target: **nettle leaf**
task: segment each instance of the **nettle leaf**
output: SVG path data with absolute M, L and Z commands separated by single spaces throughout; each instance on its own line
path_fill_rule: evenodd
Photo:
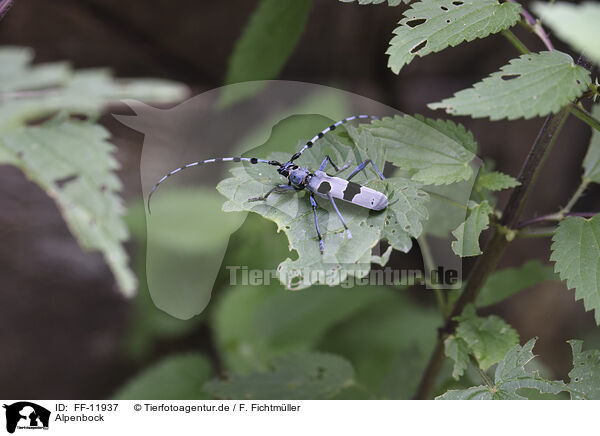
M 486 200 L 479 204 L 473 202 L 469 202 L 469 215 L 464 223 L 460 224 L 452 233 L 457 240 L 452 243 L 452 250 L 458 255 L 462 257 L 475 256 L 482 254 L 479 244 L 479 237 L 482 231 L 487 230 L 489 223 L 489 216 L 493 211 L 493 209 Z
M 362 126 L 361 128 L 367 130 L 376 138 L 380 140 L 386 151 L 386 159 L 402 169 L 411 171 L 411 179 L 424 184 L 439 185 L 450 184 L 463 180 L 468 180 L 473 176 L 473 172 L 469 164 L 475 156 L 472 152 L 451 137 L 447 135 L 448 129 L 435 122 L 426 122 L 421 119 L 407 115 L 387 117 Z M 455 134 L 459 129 L 453 129 Z
M 491 400 L 514 399 L 526 399 L 516 391 L 523 388 L 535 389 L 542 393 L 556 394 L 570 389 L 561 381 L 551 381 L 543 379 L 537 372 L 525 369 L 526 364 L 534 358 L 532 351 L 537 338 L 533 338 L 521 347 L 518 343 L 507 353 L 496 369 L 494 381 L 492 386 L 482 385 L 473 387 L 463 390 L 451 390 L 435 398 L 443 400 Z
M 280 286 L 242 286 L 238 285 L 227 290 L 216 306 L 213 319 L 215 341 L 221 358 L 229 370 L 238 374 L 267 369 L 269 361 L 278 356 L 292 352 L 302 352 L 310 350 L 327 330 L 338 323 L 353 316 L 356 312 L 373 303 L 382 299 L 385 295 L 377 289 L 366 293 L 362 287 L 344 289 L 340 287 L 313 287 L 302 292 L 281 292 Z
M 253 211 L 276 223 L 279 231 L 283 230 L 288 238 L 291 250 L 297 251 L 297 259 L 285 259 L 278 267 L 278 278 L 290 289 L 305 288 L 317 283 L 336 285 L 345 281 L 348 276 L 363 277 L 368 273 L 373 260 L 381 261 L 381 257 L 373 258 L 371 250 L 381 238 L 389 237 L 391 243 L 403 250 L 410 250 L 409 235 L 415 237 L 422 231 L 420 221 L 428 216 L 424 205 L 428 198 L 426 194 L 419 190 L 421 184 L 400 178 L 391 178 L 384 181 L 370 182 L 377 189 L 390 195 L 390 205 L 384 211 L 376 212 L 341 201 L 336 202 L 353 236 L 349 240 L 329 201 L 325 199 L 318 199 L 319 207 L 317 215 L 324 241 L 325 251 L 322 256 L 319 252 L 312 211 L 306 193 L 273 195 L 265 202 L 248 202 L 249 198 L 255 197 L 265 192 L 275 185 L 286 181 L 271 168 L 240 167 L 230 170 L 234 177 L 222 181 L 216 188 L 229 199 L 223 206 L 224 211 Z M 338 140 L 332 135 L 322 139 L 318 151 L 310 148 L 302 155 L 302 164 L 313 169 L 318 168 L 324 156 L 328 155 L 336 162 L 356 162 L 362 159 L 361 153 L 368 151 L 375 162 L 379 159 L 376 151 L 380 148 L 363 142 L 369 135 L 359 135 L 359 146 L 354 149 Z M 273 153 L 268 158 L 286 162 L 290 155 Z M 355 179 L 360 183 L 367 176 L 361 175 Z M 349 167 L 340 177 L 351 172 Z
M 464 341 L 469 351 L 475 358 L 482 369 L 486 370 L 492 365 L 500 361 L 504 356 L 519 340 L 518 333 L 508 324 L 503 320 L 495 315 L 491 315 L 485 318 L 477 316 L 475 309 L 473 305 L 468 305 L 460 316 L 454 318 L 459 323 L 456 329 L 455 337 Z
M 436 338 L 436 330 L 440 322 L 439 314 L 434 308 L 417 304 L 404 293 L 399 293 L 388 288 L 379 288 L 370 286 L 367 294 L 375 291 L 382 297 L 332 328 L 318 344 L 318 349 L 324 349 L 343 356 L 352 362 L 355 369 L 357 382 L 381 398 L 392 399 L 409 399 L 414 393 L 419 381 L 415 374 L 421 373 L 434 346 Z
M 590 219 L 586 219 L 579 217 L 568 217 L 561 221 L 553 237 L 551 260 L 555 262 L 555 271 L 559 273 L 561 280 L 566 280 L 568 288 L 575 288 L 575 300 L 583 299 L 585 310 L 595 310 L 595 322 L 600 325 L 600 214 Z
M 295 0 L 291 2 L 283 2 L 279 0 L 261 0 L 251 17 L 236 45 L 230 59 L 225 84 L 234 84 L 239 82 L 265 80 L 276 78 L 293 52 L 305 28 L 312 5 L 312 0 Z M 219 101 L 222 106 L 229 105 L 258 92 L 265 83 L 258 83 L 239 86 L 228 86 L 224 88 Z
M 420 236 L 423 230 L 423 222 L 428 219 L 428 212 L 425 206 L 429 198 L 428 194 L 421 190 L 422 185 L 409 179 L 395 177 L 384 180 L 373 180 L 366 185 L 381 192 L 388 196 L 389 204 L 383 213 L 367 221 L 381 225 L 381 219 L 383 219 L 383 226 L 380 238 L 385 238 L 393 248 L 407 254 L 412 247 L 412 239 Z
M 589 146 L 583 164 L 585 170 L 584 173 L 584 179 L 587 179 L 596 183 L 600 183 L 600 132 L 596 129 L 592 129 L 592 134 Z M 600 105 L 594 105 L 592 109 L 592 114 L 597 120 L 600 116 Z
M 454 140 L 466 149 L 473 154 L 476 154 L 478 150 L 478 145 L 472 133 L 461 124 L 457 123 L 452 120 L 448 120 L 427 118 L 416 113 L 415 118 L 434 128 L 440 132 Z
M 558 276 L 554 272 L 553 267 L 549 265 L 544 265 L 536 260 L 531 260 L 516 268 L 508 268 L 492 273 L 486 281 L 475 302 L 476 306 L 481 307 L 492 305 L 505 299 L 520 291 L 546 281 L 554 281 L 558 280 Z
M 359 5 L 367 5 L 374 4 L 374 5 L 383 3 L 387 2 L 388 6 L 397 6 L 401 4 L 401 3 L 405 3 L 407 4 L 411 2 L 413 0 L 339 0 L 342 2 L 347 3 L 351 3 L 357 1 Z
M 0 92 L 4 93 L 13 91 L 32 90 L 41 89 L 61 83 L 69 79 L 70 70 L 68 63 L 64 62 L 48 63 L 32 66 L 30 65 L 34 57 L 34 53 L 32 49 L 23 47 L 15 47 L 5 46 L 0 49 Z
M 444 341 L 445 353 L 447 357 L 451 358 L 454 362 L 452 377 L 458 380 L 463 375 L 469 364 L 469 360 L 470 350 L 468 344 L 461 338 L 455 335 L 451 335 Z
M 583 399 L 596 400 L 600 399 L 600 350 L 590 350 L 582 351 L 583 340 L 570 340 L 568 342 L 572 348 L 573 358 L 573 368 L 569 373 L 570 380 L 569 385 L 573 399 Z
M 114 395 L 113 399 L 124 400 L 200 400 L 208 399 L 212 397 L 202 388 L 211 375 L 211 366 L 206 357 L 198 353 L 191 353 L 168 357 L 151 366 L 130 380 Z
M 485 189 L 491 191 L 500 191 L 505 189 L 509 189 L 520 185 L 521 183 L 511 176 L 498 171 L 493 171 L 491 172 L 487 172 L 479 176 L 476 181 L 474 189 L 478 191 Z
M 410 62 L 416 56 L 423 56 L 479 38 L 483 38 L 491 34 L 510 28 L 518 21 L 521 8 L 519 4 L 506 2 L 502 3 L 496 0 L 463 0 L 459 1 L 445 0 L 423 0 L 413 4 L 409 9 L 404 12 L 404 18 L 399 22 L 400 26 L 394 30 L 394 36 L 386 53 L 390 56 L 388 65 L 396 75 L 402 67 Z
M 136 288 L 136 278 L 128 266 L 128 256 L 121 243 L 128 238 L 128 230 L 122 218 L 124 207 L 117 193 L 121 188 L 121 183 L 114 173 L 119 165 L 112 155 L 114 146 L 107 141 L 109 134 L 103 127 L 86 122 L 71 120 L 54 120 L 38 126 L 14 129 L 0 136 L 0 163 L 12 164 L 21 169 L 27 177 L 42 187 L 57 204 L 70 230 L 84 249 L 101 251 L 116 278 L 120 290 L 126 295 L 133 295 Z
M 564 2 L 546 3 L 542 3 L 538 2 L 534 4 L 533 8 L 543 21 L 543 24 L 551 28 L 556 35 L 571 45 L 579 52 L 584 52 L 586 56 L 593 60 L 596 64 L 600 64 L 600 47 L 597 42 L 600 40 L 600 28 L 597 26 L 600 21 L 600 5 L 595 2 L 588 1 L 578 5 Z
M 427 106 L 432 109 L 443 109 L 448 113 L 454 115 L 469 115 L 475 118 L 488 117 L 492 120 L 526 118 L 546 115 L 558 112 L 561 108 L 581 95 L 588 87 L 591 81 L 589 71 L 582 67 L 575 65 L 571 56 L 557 51 L 525 54 L 512 60 L 498 71 L 467 89 L 458 92 L 452 97 Z
M 341 357 L 329 354 L 319 353 L 305 353 L 303 354 L 292 354 L 279 357 L 273 360 L 269 371 L 254 373 L 246 375 L 233 375 L 224 380 L 211 380 L 203 388 L 218 398 L 225 399 L 282 400 L 319 399 L 330 399 L 343 389 L 354 384 L 354 371 L 351 364 Z
M 7 129 L 17 127 L 27 122 L 50 116 L 57 113 L 80 114 L 96 117 L 105 106 L 112 102 L 117 102 L 123 99 L 136 99 L 156 103 L 172 102 L 184 98 L 188 91 L 184 86 L 165 80 L 151 79 L 115 80 L 108 69 L 90 69 L 73 71 L 67 63 L 62 62 L 30 66 L 34 53 L 27 48 L 0 48 L 0 92 L 7 92 L 0 99 L 0 129 Z
M 31 65 L 33 51 L 27 48 L 5 47 L 0 50 L 0 162 L 17 166 L 33 181 L 42 187 L 56 202 L 71 231 L 84 249 L 101 250 L 116 279 L 120 290 L 126 295 L 132 295 L 136 287 L 136 278 L 127 265 L 127 255 L 121 244 L 129 236 L 122 218 L 124 210 L 117 193 L 122 187 L 113 171 L 119 167 L 111 154 L 114 148 L 108 141 L 108 131 L 91 123 L 66 119 L 73 114 L 96 118 L 107 104 L 127 98 L 139 99 L 151 102 L 170 102 L 183 98 L 187 93 L 185 86 L 162 80 L 114 80 L 107 69 L 95 69 L 75 71 L 65 62 Z M 53 116 L 53 120 L 39 125 L 39 121 Z

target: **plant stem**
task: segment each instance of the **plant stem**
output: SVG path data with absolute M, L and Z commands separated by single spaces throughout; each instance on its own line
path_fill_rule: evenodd
M 566 217 L 579 217 L 590 218 L 600 213 L 600 212 L 568 212 L 562 213 L 561 211 L 551 214 L 544 215 L 533 218 L 520 222 L 516 227 L 517 229 L 521 229 L 533 224 L 541 222 L 552 221 L 559 221 Z
M 531 231 L 527 231 L 519 232 L 517 235 L 518 238 L 543 238 L 552 237 L 556 231 L 556 227 L 543 227 Z
M 0 0 L 0 21 L 10 9 L 12 7 L 13 1 L 14 0 Z
M 419 399 L 429 398 L 433 389 L 444 359 L 444 348 L 443 343 L 448 334 L 452 333 L 457 325 L 452 319 L 461 314 L 466 305 L 474 301 L 490 273 L 495 269 L 509 242 L 503 232 L 495 226 L 492 236 L 483 253 L 477 260 L 469 276 L 463 291 L 454 306 L 444 325 L 439 332 L 437 342 L 421 380 L 414 398 Z M 569 113 L 569 108 L 565 107 L 560 112 L 547 117 L 522 167 L 518 180 L 521 184 L 514 189 L 504 209 L 500 224 L 505 228 L 514 229 L 524 206 L 534 186 L 538 175 Z
M 519 40 L 517 36 L 512 32 L 507 29 L 502 31 L 502 33 L 511 44 L 522 54 L 526 54 L 530 53 L 530 50 L 525 46 L 523 42 Z
M 539 22 L 521 5 L 521 14 L 529 26 L 532 31 L 539 37 L 549 51 L 555 50 L 551 42 L 549 37 Z M 518 3 L 516 0 L 506 0 L 510 2 Z
M 600 121 L 594 117 L 579 104 L 572 103 L 569 108 L 572 114 L 596 130 L 600 131 Z
M 561 218 L 567 215 L 579 199 L 583 194 L 587 188 L 587 187 L 591 181 L 585 177 L 578 188 L 565 207 L 561 209 L 559 213 Z
M 445 318 L 447 314 L 447 310 L 446 303 L 443 293 L 438 284 L 438 286 L 431 283 L 431 278 L 430 278 L 434 263 L 433 257 L 429 246 L 424 235 L 418 238 L 419 247 L 422 255 L 424 265 L 425 281 L 426 286 L 429 285 L 433 288 L 440 311 L 443 317 Z

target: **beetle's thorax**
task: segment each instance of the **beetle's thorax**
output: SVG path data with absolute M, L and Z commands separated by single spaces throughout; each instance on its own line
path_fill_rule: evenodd
M 296 168 L 289 171 L 288 179 L 290 184 L 291 185 L 299 189 L 303 189 L 309 182 L 313 174 L 306 168 Z

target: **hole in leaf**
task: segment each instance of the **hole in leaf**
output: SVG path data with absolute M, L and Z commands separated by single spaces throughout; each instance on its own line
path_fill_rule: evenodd
M 578 85 L 581 84 L 580 80 L 576 79 L 576 82 Z
M 462 1 L 453 1 L 452 4 L 456 6 L 459 6 L 464 4 L 464 2 Z
M 56 180 L 55 182 L 58 187 L 62 189 L 66 184 L 78 178 L 78 176 L 76 175 L 73 175 L 66 177 Z
M 427 40 L 425 40 L 413 47 L 410 51 L 411 54 L 415 54 L 427 45 Z
M 425 23 L 426 19 L 413 19 L 411 20 L 406 22 L 406 26 L 407 25 L 412 28 L 413 28 L 421 24 Z
M 521 77 L 521 74 L 517 74 L 519 73 L 515 74 L 506 74 L 501 76 L 501 79 L 506 81 L 515 79 Z
M 450 24 L 451 22 L 450 18 L 449 20 L 448 18 L 446 21 L 447 24 Z
M 441 6 L 441 9 L 444 11 L 448 11 L 448 8 L 445 6 Z

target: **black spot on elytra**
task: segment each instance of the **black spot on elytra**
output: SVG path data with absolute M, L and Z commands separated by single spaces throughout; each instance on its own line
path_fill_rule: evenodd
M 343 199 L 351 202 L 355 196 L 359 194 L 362 186 L 353 182 L 348 182 L 348 184 L 343 193 Z
M 326 194 L 330 192 L 331 190 L 331 186 L 329 182 L 325 181 L 324 181 L 320 183 L 316 191 L 322 194 Z

